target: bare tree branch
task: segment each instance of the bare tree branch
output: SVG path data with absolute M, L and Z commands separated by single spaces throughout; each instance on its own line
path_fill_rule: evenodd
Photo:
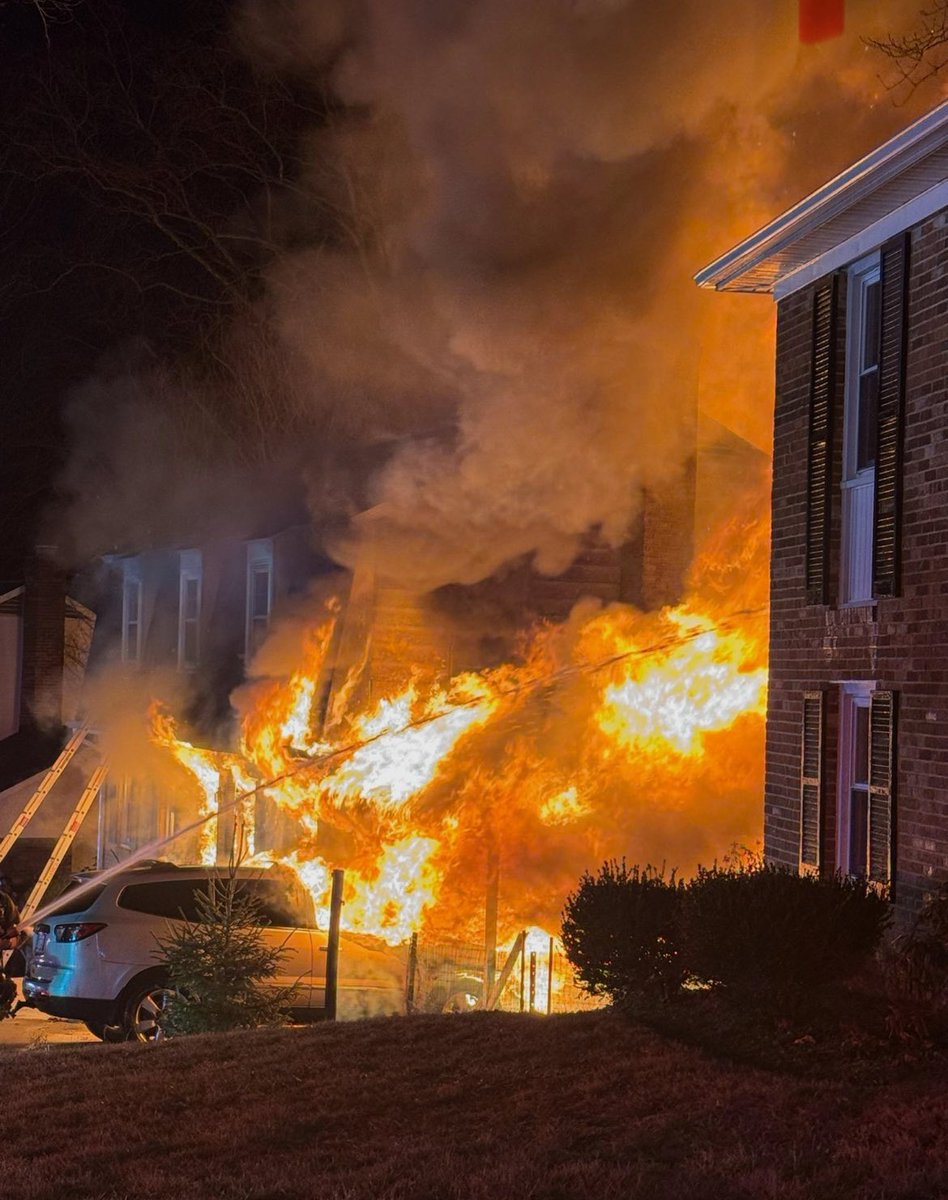
M 948 0 L 936 0 L 933 6 L 920 12 L 916 29 L 905 35 L 893 35 L 880 39 L 864 38 L 866 45 L 884 55 L 892 64 L 896 78 L 884 82 L 889 90 L 902 89 L 908 97 L 921 85 L 942 71 L 948 63 Z

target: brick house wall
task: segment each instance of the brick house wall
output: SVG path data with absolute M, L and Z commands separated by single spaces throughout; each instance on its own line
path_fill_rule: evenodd
M 910 912 L 933 884 L 948 879 L 948 213 L 941 212 L 912 230 L 908 292 L 900 594 L 855 607 L 839 607 L 840 486 L 846 294 L 844 269 L 837 295 L 836 413 L 831 494 L 829 604 L 807 604 L 805 584 L 808 448 L 814 293 L 819 282 L 790 295 L 778 303 L 771 583 L 771 649 L 765 789 L 765 853 L 770 859 L 796 868 L 800 864 L 801 750 L 804 692 L 822 690 L 825 695 L 825 719 L 821 862 L 831 868 L 835 860 L 840 682 L 866 680 L 898 694 L 894 860 L 895 899 L 899 909 Z
M 51 556 L 53 552 L 50 548 L 40 547 L 28 566 L 24 596 L 21 690 L 21 719 L 55 728 L 62 721 L 64 655 L 65 651 L 66 589 L 64 573 Z

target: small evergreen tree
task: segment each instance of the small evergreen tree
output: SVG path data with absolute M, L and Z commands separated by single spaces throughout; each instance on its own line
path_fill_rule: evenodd
M 286 951 L 267 945 L 263 932 L 264 918 L 258 901 L 244 888 L 241 881 L 232 873 L 224 878 L 210 878 L 207 891 L 196 891 L 197 919 L 178 922 L 157 942 L 160 956 L 176 994 L 162 1020 L 167 1034 L 186 1034 L 281 1024 L 294 989 L 269 986 Z

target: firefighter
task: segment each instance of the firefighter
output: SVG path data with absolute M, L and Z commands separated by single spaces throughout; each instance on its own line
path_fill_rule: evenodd
M 0 951 L 7 950 L 15 948 L 19 941 L 19 933 L 18 926 L 20 919 L 20 912 L 13 895 L 12 885 L 6 876 L 0 875 Z
M 17 998 L 17 986 L 8 971 L 13 954 L 20 945 L 21 937 L 18 927 L 20 919 L 19 909 L 13 897 L 10 881 L 4 876 L 0 876 L 0 957 L 5 961 L 0 973 L 0 1019 L 14 1015 Z

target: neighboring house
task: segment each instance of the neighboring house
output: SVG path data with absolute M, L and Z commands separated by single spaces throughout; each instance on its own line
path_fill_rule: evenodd
M 104 577 L 99 580 L 95 605 L 100 617 L 90 665 L 95 670 L 120 662 L 126 671 L 175 671 L 188 678 L 182 693 L 190 697 L 180 727 L 182 735 L 202 746 L 226 751 L 232 744 L 234 733 L 230 694 L 246 677 L 248 667 L 276 619 L 306 593 L 312 582 L 332 568 L 330 563 L 312 550 L 310 527 L 300 524 L 251 539 L 228 537 L 178 548 L 166 547 L 106 556 Z M 113 769 L 103 788 L 98 823 L 98 857 L 100 866 L 123 858 L 141 846 L 169 835 L 196 816 L 193 800 L 178 794 L 163 780 L 133 778 Z M 222 826 L 218 833 L 219 854 L 226 862 L 233 830 Z M 284 835 L 282 828 L 268 831 L 268 846 Z M 176 849 L 194 855 L 190 843 Z
M 806 871 L 843 872 L 890 884 L 897 909 L 908 913 L 932 886 L 948 879 L 948 102 L 927 115 L 703 270 L 696 281 L 719 290 L 770 292 L 777 302 L 776 402 L 774 435 L 770 666 L 765 807 L 765 852 L 769 859 Z
M 167 547 L 106 556 L 107 577 L 98 587 L 95 605 L 100 617 L 92 661 L 97 666 L 106 658 L 118 659 L 131 667 L 174 669 L 191 677 L 193 697 L 192 723 L 197 734 L 218 742 L 229 715 L 229 692 L 244 677 L 245 667 L 265 640 L 273 619 L 295 597 L 304 595 L 311 581 L 332 566 L 310 548 L 311 532 L 305 525 L 297 525 L 251 539 L 226 538 L 178 547 Z
M 41 547 L 28 563 L 22 579 L 0 586 L 0 836 L 6 833 L 56 757 L 63 741 L 63 727 L 78 716 L 81 690 L 95 623 L 94 613 L 67 593 L 65 574 L 56 564 L 53 549 Z M 82 749 L 1 867 L 19 890 L 25 890 L 45 862 L 68 819 L 97 759 L 94 751 Z M 87 825 L 73 846 L 64 866 L 86 865 L 96 860 L 94 825 Z

